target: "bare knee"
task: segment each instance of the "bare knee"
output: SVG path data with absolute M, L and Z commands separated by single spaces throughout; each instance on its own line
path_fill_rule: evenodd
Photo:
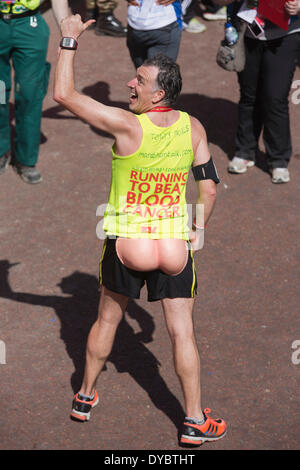
M 98 322 L 101 323 L 101 322 L 113 325 L 118 325 L 122 318 L 126 308 L 128 301 L 128 297 L 111 291 L 104 286 L 103 287 L 100 299 L 98 311 Z
M 193 343 L 195 342 L 195 338 L 193 329 L 187 328 L 188 329 L 176 330 L 171 330 L 169 331 L 170 337 L 171 340 L 173 345 L 179 345 L 183 344 L 186 345 L 191 342 Z

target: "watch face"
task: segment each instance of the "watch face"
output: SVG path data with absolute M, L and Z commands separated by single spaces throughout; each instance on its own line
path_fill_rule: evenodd
M 62 44 L 66 47 L 74 47 L 74 39 L 70 38 L 64 38 L 64 44 Z

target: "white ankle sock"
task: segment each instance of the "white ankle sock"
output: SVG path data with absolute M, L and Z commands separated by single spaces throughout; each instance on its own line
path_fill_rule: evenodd
M 205 419 L 200 420 L 195 418 L 189 417 L 185 417 L 185 419 L 191 421 L 195 424 L 201 425 L 204 424 L 205 420 Z
M 84 394 L 79 392 L 80 397 L 84 398 L 82 399 L 92 400 L 94 399 L 95 393 L 93 396 L 87 395 Z

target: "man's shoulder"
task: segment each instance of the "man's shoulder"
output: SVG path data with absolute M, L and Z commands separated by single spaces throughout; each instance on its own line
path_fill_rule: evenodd
M 139 117 L 143 115 L 138 115 L 129 110 L 129 111 L 124 109 L 120 109 L 120 118 L 122 119 L 125 129 L 129 130 L 129 131 L 134 129 L 135 128 L 140 126 L 139 121 L 140 123 L 140 121 Z
M 192 132 L 200 135 L 204 135 L 206 134 L 205 129 L 201 122 L 195 117 L 191 115 L 189 115 L 190 119 Z

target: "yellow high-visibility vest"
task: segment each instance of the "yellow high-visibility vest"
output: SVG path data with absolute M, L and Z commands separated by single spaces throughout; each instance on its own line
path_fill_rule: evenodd
M 0 1 L 0 12 L 5 13 L 21 14 L 22 13 L 29 10 L 33 10 L 37 9 L 40 5 L 41 4 L 41 0 L 15 0 L 17 1 L 11 0 L 13 1 Z
M 153 124 L 147 114 L 137 115 L 143 131 L 142 141 L 140 147 L 134 154 L 126 156 L 118 156 L 112 148 L 113 157 L 112 166 L 112 178 L 109 199 L 104 218 L 104 230 L 108 236 L 113 235 L 128 238 L 149 238 L 153 239 L 170 238 L 176 238 L 188 240 L 188 214 L 185 195 L 188 176 L 194 157 L 192 143 L 190 119 L 188 113 L 180 112 L 180 117 L 171 127 L 160 127 Z

